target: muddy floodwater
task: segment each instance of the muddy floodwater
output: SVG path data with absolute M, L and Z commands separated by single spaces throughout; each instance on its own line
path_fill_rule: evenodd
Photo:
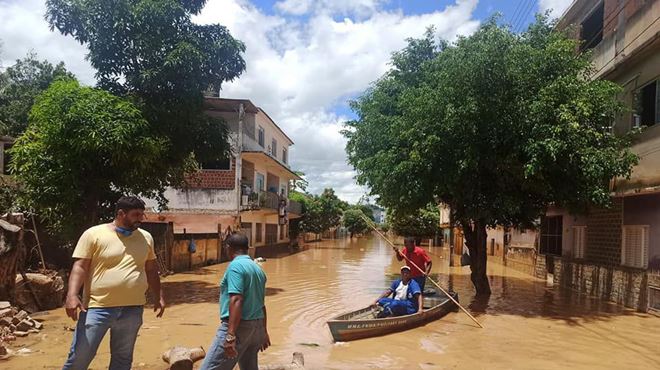
M 303 352 L 307 369 L 566 369 L 657 369 L 660 363 L 660 317 L 642 314 L 617 306 L 547 287 L 545 282 L 494 263 L 489 264 L 489 274 L 493 293 L 489 300 L 475 300 L 469 277 L 469 268 L 448 267 L 446 251 L 431 247 L 434 275 L 443 286 L 451 285 L 459 294 L 460 300 L 485 327 L 479 330 L 463 312 L 455 313 L 416 329 L 380 337 L 344 343 L 333 343 L 325 321 L 336 315 L 362 307 L 372 302 L 398 272 L 400 264 L 383 240 L 372 239 L 328 241 L 312 244 L 304 252 L 268 260 L 262 265 L 268 276 L 267 290 L 268 326 L 273 346 L 259 356 L 262 364 L 289 363 L 293 352 Z M 166 369 L 160 357 L 162 352 L 174 345 L 209 347 L 218 323 L 218 282 L 228 265 L 224 263 L 163 278 L 163 284 L 169 305 L 163 319 L 156 319 L 152 311 L 145 311 L 144 323 L 136 344 L 134 369 Z M 60 369 L 70 345 L 72 333 L 64 328 L 75 326 L 59 309 L 42 316 L 46 328 L 41 333 L 19 339 L 13 349 L 25 347 L 31 352 L 0 363 L 0 369 Z M 107 336 L 90 368 L 105 369 L 110 361 Z

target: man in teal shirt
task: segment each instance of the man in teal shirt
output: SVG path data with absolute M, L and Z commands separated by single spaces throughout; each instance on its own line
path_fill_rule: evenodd
M 258 370 L 258 351 L 264 350 L 270 346 L 270 341 L 266 326 L 266 308 L 264 303 L 266 276 L 262 269 L 248 255 L 249 240 L 245 235 L 234 233 L 226 241 L 225 250 L 231 261 L 221 281 L 220 310 L 221 324 L 211 345 L 200 370 L 232 370 L 237 362 L 241 370 Z

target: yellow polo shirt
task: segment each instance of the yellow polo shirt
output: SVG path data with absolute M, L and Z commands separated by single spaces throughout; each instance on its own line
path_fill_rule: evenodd
M 83 233 L 73 253 L 73 258 L 82 258 L 91 259 L 91 264 L 87 279 L 84 283 L 83 303 L 85 307 L 96 308 L 142 305 L 146 304 L 145 295 L 148 285 L 145 270 L 145 261 L 156 259 L 153 239 L 150 233 L 139 228 L 127 237 L 117 233 L 112 225 L 102 224 L 90 228 Z

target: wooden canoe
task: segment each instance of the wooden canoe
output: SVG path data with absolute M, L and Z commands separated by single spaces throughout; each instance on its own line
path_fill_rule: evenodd
M 409 315 L 383 318 L 375 318 L 373 312 L 373 307 L 368 307 L 337 316 L 327 322 L 333 338 L 335 342 L 343 341 L 347 341 L 383 335 L 416 327 L 444 316 L 451 311 L 455 311 L 459 308 L 444 294 L 439 291 L 436 295 L 423 298 L 424 309 L 422 313 L 417 313 Z M 450 292 L 453 298 L 458 302 L 458 295 L 454 292 Z

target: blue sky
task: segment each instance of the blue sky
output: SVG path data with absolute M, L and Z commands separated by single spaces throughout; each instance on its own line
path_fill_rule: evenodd
M 421 37 L 428 26 L 435 26 L 437 37 L 451 41 L 459 36 L 472 34 L 483 21 L 496 12 L 502 13 L 504 21 L 522 29 L 532 20 L 536 12 L 554 8 L 556 17 L 570 4 L 571 0 L 286 0 L 207 0 L 206 6 L 194 21 L 201 24 L 218 23 L 227 27 L 233 35 L 243 41 L 247 48 L 245 55 L 247 69 L 238 79 L 224 85 L 220 93 L 222 97 L 249 99 L 266 111 L 295 142 L 289 153 L 292 169 L 305 172 L 311 192 L 318 193 L 331 186 L 342 199 L 355 202 L 369 190 L 356 184 L 354 171 L 346 161 L 345 139 L 340 133 L 346 120 L 354 118 L 346 102 L 357 96 L 386 71 L 391 53 L 404 47 L 406 38 Z M 95 84 L 94 71 L 85 59 L 86 48 L 72 39 L 50 30 L 44 19 L 45 0 L 0 0 L 0 39 L 2 43 L 0 66 L 8 66 L 31 51 L 53 63 L 63 61 L 82 83 Z

